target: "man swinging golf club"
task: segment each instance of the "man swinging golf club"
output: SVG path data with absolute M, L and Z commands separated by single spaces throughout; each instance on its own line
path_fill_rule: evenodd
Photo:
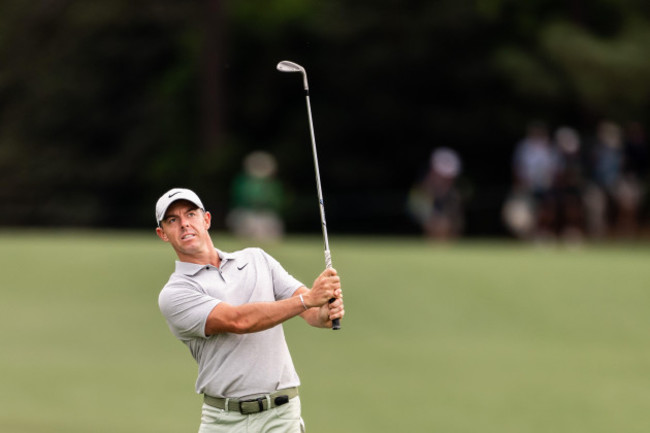
M 178 257 L 175 270 L 159 295 L 159 306 L 173 335 L 187 345 L 198 364 L 197 392 L 205 395 L 199 433 L 234 432 L 279 432 L 296 433 L 304 431 L 298 394 L 299 379 L 292 362 L 281 323 L 299 314 L 309 325 L 331 329 L 333 320 L 342 318 L 344 314 L 340 279 L 334 269 L 328 268 L 319 275 L 310 289 L 294 278 L 272 257 L 259 248 L 250 248 L 230 253 L 215 248 L 209 233 L 211 216 L 193 190 L 175 188 L 162 195 L 156 205 L 157 236 L 172 246 Z

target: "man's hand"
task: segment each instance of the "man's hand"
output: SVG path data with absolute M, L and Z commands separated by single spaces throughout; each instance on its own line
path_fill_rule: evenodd
M 335 300 L 331 303 L 327 303 L 320 307 L 319 312 L 319 317 L 324 326 L 329 328 L 332 327 L 332 320 L 337 319 L 342 319 L 345 313 L 343 301 L 342 296 L 342 292 L 339 288 L 334 294 Z
M 336 298 L 341 296 L 341 283 L 339 278 L 335 269 L 330 268 L 323 271 L 316 279 L 310 291 L 304 295 L 304 299 L 305 303 L 308 308 L 316 307 L 320 307 L 327 304 L 331 298 Z
M 332 319 L 341 318 L 345 315 L 342 297 L 341 282 L 335 269 L 325 269 L 315 281 L 311 290 L 304 288 L 299 289 L 296 294 L 303 294 L 305 305 L 309 310 L 300 315 L 312 326 L 324 328 L 332 328 Z M 334 299 L 333 303 L 329 303 L 330 299 Z

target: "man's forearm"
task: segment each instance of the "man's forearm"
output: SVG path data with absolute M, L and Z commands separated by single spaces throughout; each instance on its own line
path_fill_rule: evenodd
M 327 315 L 327 309 L 323 314 L 323 307 L 315 307 L 301 313 L 301 316 L 308 324 L 314 327 L 323 328 L 331 328 L 332 324 Z
M 206 323 L 206 335 L 211 335 L 226 332 L 240 334 L 259 332 L 275 326 L 306 311 L 299 297 L 295 296 L 288 299 L 270 302 L 261 302 L 244 304 L 239 306 L 233 306 L 223 302 L 217 305 L 211 312 Z
M 331 328 L 333 323 L 329 319 L 329 310 L 327 304 L 317 307 L 308 308 L 299 315 L 310 325 L 314 327 L 321 328 Z M 293 297 L 298 297 L 301 295 L 305 296 L 311 291 L 305 287 L 301 287 L 294 293 Z

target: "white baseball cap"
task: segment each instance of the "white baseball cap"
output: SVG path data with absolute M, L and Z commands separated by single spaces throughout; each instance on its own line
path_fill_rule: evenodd
M 162 195 L 157 202 L 156 207 L 156 221 L 159 226 L 161 221 L 162 221 L 169 206 L 174 202 L 180 200 L 186 200 L 194 204 L 204 211 L 204 207 L 198 195 L 189 189 L 179 188 L 173 188 Z
M 456 152 L 449 148 L 445 147 L 440 147 L 433 152 L 431 158 L 431 166 L 439 175 L 449 178 L 454 178 L 460 174 L 461 170 L 461 161 Z

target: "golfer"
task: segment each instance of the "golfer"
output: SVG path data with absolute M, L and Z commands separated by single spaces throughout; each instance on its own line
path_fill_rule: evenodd
M 159 295 L 159 306 L 173 335 L 187 345 L 198 364 L 197 392 L 205 395 L 199 433 L 234 432 L 304 432 L 298 388 L 300 383 L 287 346 L 281 323 L 299 314 L 311 326 L 330 329 L 333 319 L 344 317 L 340 278 L 334 269 L 327 269 L 317 277 L 310 290 L 294 278 L 274 259 L 258 247 L 228 253 L 215 248 L 209 233 L 211 217 L 196 194 L 188 189 L 175 188 L 162 195 L 156 205 L 157 235 L 172 246 L 178 257 L 175 270 Z

